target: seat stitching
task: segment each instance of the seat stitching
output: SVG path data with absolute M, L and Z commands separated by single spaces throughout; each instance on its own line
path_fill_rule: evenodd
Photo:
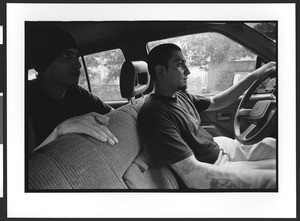
M 64 177 L 72 189 L 76 189 L 71 185 L 72 181 L 71 183 L 68 177 L 63 170 L 62 171 L 60 167 L 59 167 L 57 162 L 54 157 L 51 157 L 51 154 L 49 157 L 47 154 L 43 153 L 38 153 L 40 154 L 51 160 L 51 161 L 61 173 Z
M 117 178 L 122 184 L 124 186 L 123 182 L 124 182 L 123 180 L 119 178 L 119 177 L 115 172 L 115 167 L 109 163 L 109 162 L 106 157 L 99 148 L 96 148 L 94 147 L 96 150 L 97 151 L 103 156 L 103 158 L 109 167 Z M 97 146 L 97 145 L 90 137 L 86 137 L 90 142 Z
M 135 120 L 136 123 L 137 121 L 137 119 L 131 115 L 131 114 L 126 111 L 122 109 L 117 110 L 119 109 L 115 110 L 116 111 L 122 112 L 126 114 Z

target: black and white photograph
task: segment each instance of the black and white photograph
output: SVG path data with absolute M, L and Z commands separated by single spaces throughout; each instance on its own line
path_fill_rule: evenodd
M 127 21 L 121 22 L 43 22 L 25 22 L 25 58 L 28 71 L 28 79 L 25 85 L 27 114 L 25 118 L 28 122 L 26 137 L 28 141 L 26 149 L 28 166 L 27 171 L 27 190 L 84 189 L 162 189 L 193 190 L 198 189 L 221 190 L 270 190 L 277 191 L 277 69 L 277 22 L 247 23 L 243 22 L 159 21 Z M 46 51 L 48 56 L 42 56 Z
M 272 3 L 268 4 L 142 4 L 86 4 L 8 3 L 6 7 L 7 37 L 6 113 L 7 211 L 8 218 L 191 218 L 296 218 L 296 95 L 295 91 L 296 69 L 295 50 L 296 46 L 295 13 L 295 4 Z

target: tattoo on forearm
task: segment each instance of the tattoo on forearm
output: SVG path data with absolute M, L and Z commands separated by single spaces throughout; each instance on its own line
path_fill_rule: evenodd
M 214 178 L 215 174 L 211 171 L 208 171 L 206 175 L 205 174 L 205 178 L 209 180 L 210 178 L 210 189 L 246 189 L 250 188 L 251 184 L 249 183 L 247 183 L 239 179 L 238 179 L 235 181 L 229 179 L 221 178 Z
M 178 163 L 176 163 L 171 167 L 182 177 L 189 177 L 190 181 L 191 181 L 190 185 L 193 186 L 192 183 L 197 183 L 201 185 L 194 185 L 202 187 L 201 188 L 205 187 L 211 189 L 248 189 L 251 187 L 251 183 L 248 183 L 241 179 L 237 174 L 227 171 L 227 173 L 220 172 L 211 168 L 201 166 L 194 162 L 188 162 L 193 160 L 195 161 L 197 160 L 192 158 L 188 158 Z
M 210 184 L 210 189 L 246 189 L 250 188 L 250 184 L 247 183 L 242 181 L 238 181 L 238 184 L 234 183 L 232 180 L 226 179 L 218 179 L 212 178 Z
M 178 175 L 185 175 L 191 173 L 193 171 L 198 169 L 198 167 L 192 164 L 187 164 L 189 163 L 185 164 L 186 163 L 179 164 L 177 163 L 173 165 L 173 169 L 178 173 L 180 174 Z
M 211 179 L 215 174 L 213 172 L 209 171 L 205 174 L 205 178 L 207 179 Z

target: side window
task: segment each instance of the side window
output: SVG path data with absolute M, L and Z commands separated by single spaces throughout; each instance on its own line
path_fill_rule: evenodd
M 221 92 L 240 81 L 255 69 L 256 61 L 257 56 L 246 48 L 236 42 L 221 34 L 212 32 L 207 33 L 202 33 L 161 40 L 149 43 L 148 46 L 150 50 L 157 45 L 164 43 L 174 43 L 181 47 L 184 56 L 187 61 L 187 65 L 191 73 L 188 78 L 188 86 L 187 91 L 193 94 L 214 95 Z
M 119 85 L 119 79 L 121 67 L 125 59 L 121 50 L 119 49 L 111 50 L 89 55 L 85 56 L 84 58 L 87 68 L 92 93 L 97 96 L 104 101 L 108 101 L 125 100 L 121 97 Z M 81 73 L 79 80 L 79 85 L 87 89 L 87 81 L 85 73 Z M 83 68 L 81 72 L 84 72 Z

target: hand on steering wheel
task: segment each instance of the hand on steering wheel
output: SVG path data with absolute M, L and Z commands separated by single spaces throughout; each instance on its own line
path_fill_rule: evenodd
M 247 108 L 246 105 L 253 93 L 256 89 L 264 80 L 268 78 L 268 75 L 263 79 L 259 79 L 254 82 L 250 87 L 241 101 L 236 112 L 234 120 L 234 133 L 236 138 L 240 143 L 245 144 L 253 144 L 258 142 L 271 133 L 274 129 L 277 123 L 277 111 L 276 94 L 277 90 L 275 89 L 270 95 L 267 99 L 261 100 L 256 103 L 252 109 Z M 241 119 L 246 117 L 250 118 L 251 125 L 241 133 L 240 126 Z M 274 80 L 276 81 L 276 77 Z

